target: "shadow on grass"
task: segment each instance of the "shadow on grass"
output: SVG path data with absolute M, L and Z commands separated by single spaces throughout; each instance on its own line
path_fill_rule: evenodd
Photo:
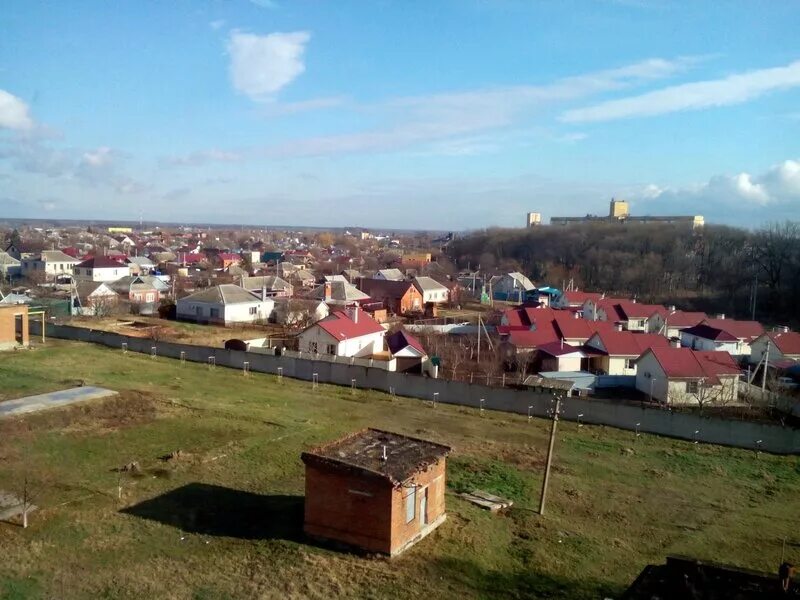
M 122 510 L 123 513 L 169 525 L 190 533 L 246 539 L 280 539 L 292 541 L 303 541 L 303 496 L 279 495 L 262 495 L 204 483 L 192 483 Z
M 468 560 L 451 558 L 430 561 L 429 567 L 437 577 L 450 581 L 455 587 L 470 591 L 481 598 L 514 599 L 520 598 L 575 599 L 592 599 L 608 597 L 618 597 L 621 590 L 602 582 L 576 574 L 574 579 L 552 576 L 538 572 L 534 569 L 506 570 L 487 569 Z

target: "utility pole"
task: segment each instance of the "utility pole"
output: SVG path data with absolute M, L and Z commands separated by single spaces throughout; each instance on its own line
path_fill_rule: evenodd
M 478 328 L 477 351 L 477 360 L 478 364 L 480 364 L 480 360 L 481 340 L 481 317 L 479 314 L 478 319 Z
M 762 391 L 762 395 L 761 400 L 764 400 L 765 391 L 769 356 L 771 342 L 768 338 L 766 345 L 766 348 L 764 357 L 764 361 L 762 377 L 762 386 L 761 384 Z
M 539 514 L 543 516 L 545 508 L 546 498 L 552 461 L 558 419 L 560 407 L 560 398 L 556 400 L 556 401 L 551 430 L 547 457 L 542 489 L 540 501 Z

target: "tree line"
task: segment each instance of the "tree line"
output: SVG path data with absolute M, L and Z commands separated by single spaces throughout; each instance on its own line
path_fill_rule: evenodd
M 684 309 L 726 313 L 737 318 L 755 318 L 767 324 L 800 325 L 800 222 L 770 223 L 755 231 L 711 224 L 695 230 L 675 225 L 649 224 L 599 223 L 577 224 L 565 227 L 547 226 L 524 229 L 487 229 L 458 238 L 448 246 L 447 254 L 461 268 L 479 269 L 485 275 L 518 270 L 529 276 L 538 286 L 549 285 L 560 288 L 572 281 L 576 289 L 605 292 L 610 296 L 635 297 L 642 301 L 675 304 Z

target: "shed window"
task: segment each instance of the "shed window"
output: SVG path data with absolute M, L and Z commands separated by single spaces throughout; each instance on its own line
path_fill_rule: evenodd
M 410 523 L 414 520 L 416 513 L 416 486 L 412 486 L 405 497 L 406 523 Z
M 699 386 L 697 381 L 687 381 L 686 384 L 686 392 L 692 394 L 697 394 Z

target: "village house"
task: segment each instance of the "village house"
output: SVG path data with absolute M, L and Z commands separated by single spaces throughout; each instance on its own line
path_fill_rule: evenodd
M 575 291 L 563 291 L 552 299 L 550 303 L 551 307 L 559 309 L 583 309 L 583 308 L 588 299 L 597 302 L 603 297 L 602 293 L 598 293 Z
M 265 289 L 267 297 L 271 297 L 275 298 L 282 297 L 289 297 L 293 295 L 294 289 L 292 285 L 287 281 L 280 277 L 272 275 L 266 276 L 255 276 L 251 277 L 245 276 L 241 278 L 241 286 L 250 291 L 255 293 L 259 293 Z
M 76 315 L 89 316 L 108 316 L 116 309 L 119 304 L 119 296 L 107 283 L 100 281 L 81 281 L 76 283 L 75 288 L 75 297 L 73 297 L 72 313 Z
M 29 344 L 28 306 L 24 304 L 0 304 L 0 351 L 5 350 L 12 350 L 21 347 L 27 347 Z
M 660 402 L 669 405 L 726 405 L 735 403 L 738 396 L 738 379 L 741 371 L 731 355 L 723 351 L 696 351 L 689 348 L 677 348 L 668 346 L 649 348 L 637 361 L 636 386 L 639 391 Z
M 680 332 L 680 342 L 682 346 L 697 350 L 718 351 L 727 352 L 734 356 L 749 356 L 751 352 L 750 344 L 765 332 L 762 325 L 755 321 L 741 321 L 719 317 L 714 319 L 706 319 L 701 323 L 693 327 L 687 328 Z
M 129 275 L 130 271 L 127 265 L 106 256 L 96 256 L 79 263 L 74 266 L 73 271 L 73 277 L 76 282 L 112 282 Z
M 237 285 L 231 284 L 223 284 L 198 291 L 177 301 L 176 314 L 179 320 L 227 325 L 244 323 L 267 322 L 274 307 L 274 300 L 254 294 Z
M 403 315 L 414 312 L 421 312 L 423 308 L 423 295 L 410 281 L 396 281 L 376 279 L 361 279 L 358 284 L 360 289 L 374 301 L 382 303 L 384 308 L 397 315 Z
M 612 331 L 598 331 L 586 342 L 585 350 L 589 358 L 589 369 L 594 372 L 598 372 L 609 375 L 615 375 L 634 376 L 637 371 L 636 360 L 647 350 L 654 347 L 669 347 L 669 342 L 665 337 L 654 334 L 648 334 L 614 330 Z
M 383 269 L 379 270 L 375 273 L 373 277 L 374 279 L 392 281 L 403 281 L 405 278 L 404 274 L 399 269 L 395 268 L 391 268 L 387 269 Z
M 427 359 L 427 353 L 422 345 L 414 336 L 403 330 L 399 330 L 386 337 L 387 346 L 391 355 L 396 361 L 396 372 L 421 373 L 423 364 Z
M 330 314 L 330 310 L 327 304 L 320 300 L 299 298 L 275 297 L 275 306 L 272 317 L 275 323 L 292 327 L 295 326 L 305 326 L 318 321 L 326 317 Z
M 128 257 L 127 261 L 129 269 L 131 275 L 148 275 L 156 269 L 156 265 L 150 258 L 143 256 L 136 256 L 132 257 Z
M 493 277 L 490 281 L 490 287 L 492 296 L 495 300 L 524 303 L 527 295 L 536 291 L 534 284 L 524 274 L 517 272 L 512 272 L 499 276 Z
M 167 295 L 169 291 L 169 285 L 157 277 L 150 275 L 130 275 L 119 279 L 109 284 L 109 287 L 125 299 L 134 304 L 138 305 L 140 313 L 149 314 L 156 311 L 158 305 L 163 297 Z
M 750 363 L 757 364 L 762 361 L 767 350 L 767 343 L 769 343 L 769 350 L 768 363 L 773 366 L 778 365 L 788 365 L 792 362 L 800 363 L 800 333 L 789 331 L 787 327 L 774 332 L 765 333 L 758 337 L 752 342 L 751 346 Z
M 308 297 L 311 298 L 321 300 L 332 306 L 339 306 L 343 307 L 356 305 L 370 300 L 369 296 L 351 284 L 345 281 L 334 281 L 321 284 L 309 293 Z
M 573 346 L 562 341 L 540 344 L 536 349 L 529 365 L 529 370 L 533 372 L 575 372 L 583 370 L 586 355 L 581 347 Z
M 422 293 L 422 300 L 423 304 L 439 304 L 446 303 L 449 298 L 449 288 L 430 277 L 424 276 L 419 276 L 413 279 L 413 286 Z
M 61 252 L 60 250 L 53 250 L 49 251 L 43 251 L 38 255 L 27 257 L 21 259 L 21 273 L 23 277 L 30 277 L 40 276 L 45 280 L 51 281 L 59 277 L 71 277 L 73 274 L 73 267 L 81 261 Z
M 22 270 L 20 261 L 4 251 L 0 251 L 0 281 L 9 281 L 21 276 Z
M 647 332 L 652 330 L 651 322 L 659 315 L 663 315 L 667 310 L 662 306 L 642 304 L 632 300 L 601 299 L 597 303 L 594 312 L 595 317 L 591 320 L 605 321 L 620 325 L 625 331 L 640 332 Z
M 672 306 L 667 313 L 656 313 L 649 323 L 649 332 L 659 334 L 671 339 L 679 339 L 681 331 L 697 325 L 709 317 L 703 312 L 689 312 L 677 310 Z
M 306 328 L 298 336 L 298 351 L 316 354 L 322 354 L 345 357 L 370 357 L 384 351 L 384 343 L 385 329 L 372 318 L 368 313 L 357 307 L 352 307 L 345 310 L 335 310 L 329 315 Z
M 365 429 L 339 440 L 303 453 L 301 457 L 305 465 L 305 498 L 304 531 L 310 537 L 339 543 L 364 550 L 396 556 L 429 534 L 445 520 L 446 460 L 451 448 L 440 444 L 376 429 Z

